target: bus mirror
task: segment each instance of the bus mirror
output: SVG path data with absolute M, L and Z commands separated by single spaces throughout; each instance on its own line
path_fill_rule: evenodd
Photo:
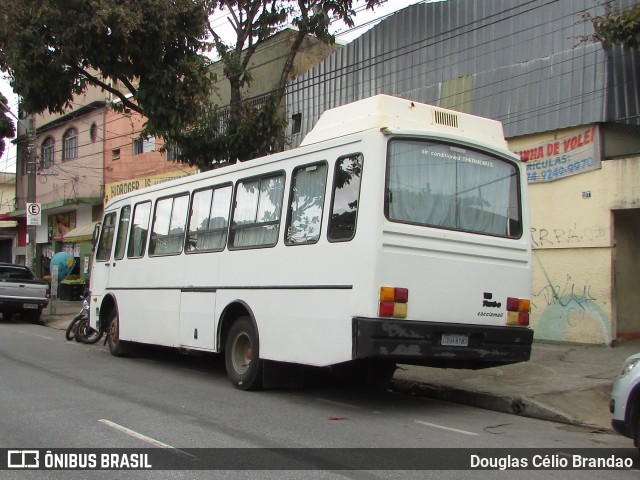
M 100 231 L 101 223 L 97 223 L 94 228 L 93 234 L 92 237 L 92 246 L 95 251 L 96 246 L 97 246 L 100 234 Z

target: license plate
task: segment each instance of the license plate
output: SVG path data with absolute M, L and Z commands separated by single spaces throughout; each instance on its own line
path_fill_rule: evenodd
M 443 334 L 441 340 L 441 345 L 446 346 L 455 346 L 464 347 L 468 346 L 468 335 L 460 334 Z
M 25 303 L 23 306 L 23 308 L 27 309 L 31 309 L 36 310 L 40 307 L 39 306 L 38 304 L 29 303 Z

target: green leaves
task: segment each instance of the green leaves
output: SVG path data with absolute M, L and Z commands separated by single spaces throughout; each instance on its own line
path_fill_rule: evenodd
M 188 0 L 74 0 L 59 1 L 46 0 L 6 0 L 5 23 L 0 24 L 0 67 L 11 75 L 13 88 L 24 100 L 23 107 L 26 112 L 37 113 L 45 110 L 62 113 L 76 96 L 84 92 L 89 84 L 96 85 L 116 95 L 130 108 L 143 114 L 154 111 L 163 112 L 156 118 L 148 114 L 150 129 L 161 130 L 180 117 L 177 113 L 192 114 L 193 97 L 204 96 L 209 89 L 207 71 L 209 60 L 200 53 L 201 42 L 206 33 L 207 15 L 203 2 Z M 157 109 L 168 98 L 173 98 L 174 108 Z
M 355 0 L 3 0 L 2 20 L 0 24 L 0 69 L 9 74 L 14 91 L 23 99 L 22 107 L 25 113 L 63 113 L 90 85 L 101 88 L 118 99 L 113 108 L 136 112 L 147 117 L 143 135 L 152 135 L 176 144 L 179 152 L 178 160 L 206 169 L 246 160 L 283 149 L 286 121 L 282 104 L 286 84 L 292 75 L 294 60 L 306 36 L 312 33 L 322 42 L 331 43 L 335 40 L 328 29 L 330 21 L 337 18 L 352 26 Z M 292 23 L 298 28 L 278 78 L 269 78 L 260 91 L 267 99 L 259 108 L 247 102 L 249 87 L 255 82 L 250 66 L 258 44 Z M 231 91 L 224 105 L 217 105 L 209 53 L 213 48 L 219 56 Z M 221 9 L 227 14 L 236 38 L 223 38 L 209 19 Z M 367 8 L 372 8 L 386 0 L 367 0 Z
M 621 45 L 626 49 L 638 48 L 640 45 L 640 3 L 628 9 L 602 16 L 594 16 L 585 13 L 584 18 L 592 22 L 594 29 L 594 34 L 588 38 L 601 43 L 605 49 L 609 49 L 614 45 Z
M 13 120 L 9 116 L 6 107 L 8 107 L 7 103 L 7 99 L 0 93 L 0 156 L 2 156 L 5 150 L 5 139 L 11 139 L 15 134 L 15 128 Z

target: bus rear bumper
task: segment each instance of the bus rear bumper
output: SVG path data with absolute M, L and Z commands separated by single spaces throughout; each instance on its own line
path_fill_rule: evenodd
M 439 367 L 477 369 L 526 361 L 530 358 L 534 330 L 525 327 L 440 323 L 434 322 L 354 317 L 353 322 L 353 359 L 381 358 L 391 360 L 399 363 Z M 469 343 L 465 346 L 454 346 L 442 345 L 443 334 L 448 335 L 467 337 Z

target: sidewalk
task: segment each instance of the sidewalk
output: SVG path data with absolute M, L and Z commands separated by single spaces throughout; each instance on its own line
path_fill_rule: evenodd
M 612 432 L 609 399 L 613 384 L 620 373 L 624 360 L 629 356 L 640 351 L 640 341 L 627 342 L 616 347 L 542 341 L 538 340 L 533 343 L 532 357 L 528 362 L 474 371 L 429 368 L 403 365 L 396 373 L 394 379 L 396 389 L 411 392 L 434 398 L 530 417 L 590 427 L 595 431 Z
M 535 341 L 530 361 L 523 363 L 474 371 L 468 370 L 439 369 L 426 367 L 401 365 L 394 376 L 393 389 L 433 398 L 514 414 L 589 427 L 596 431 L 612 431 L 609 409 L 609 396 L 613 385 L 621 370 L 624 360 L 629 356 L 640 351 L 640 340 L 625 343 L 615 347 L 541 341 Z M 81 310 L 81 301 L 57 301 L 43 311 L 42 319 L 46 326 L 65 330 L 72 318 Z

